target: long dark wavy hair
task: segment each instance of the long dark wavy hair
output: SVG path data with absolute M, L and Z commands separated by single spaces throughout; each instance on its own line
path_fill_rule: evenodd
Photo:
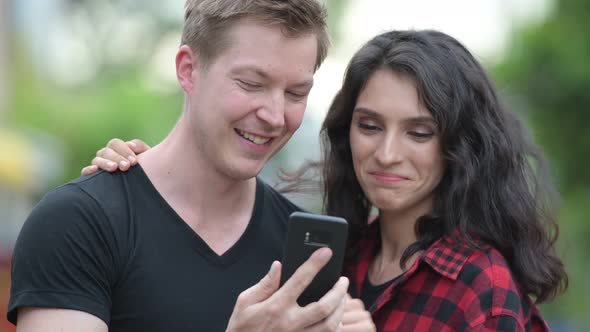
M 544 158 L 514 114 L 505 110 L 498 97 L 494 86 L 483 68 L 468 50 L 455 39 L 441 32 L 429 30 L 419 31 L 388 31 L 372 39 L 357 52 L 349 63 L 341 89 L 335 97 L 321 129 L 323 160 L 321 164 L 308 163 L 297 175 L 305 174 L 305 168 L 320 168 L 324 197 L 325 213 L 346 218 L 349 222 L 348 260 L 358 251 L 358 243 L 368 229 L 367 221 L 372 207 L 355 176 L 349 138 L 349 132 L 356 100 L 369 78 L 377 69 L 388 68 L 414 81 L 420 100 L 439 125 L 442 152 L 445 162 L 445 171 L 436 191 L 433 211 L 417 220 L 415 229 L 418 240 L 406 249 L 402 257 L 402 268 L 411 255 L 425 249 L 442 236 L 453 236 L 458 232 L 468 245 L 475 246 L 474 236 L 498 249 L 507 260 L 514 275 L 523 291 L 535 297 L 537 302 L 548 301 L 567 288 L 568 278 L 562 263 L 555 253 L 554 244 L 559 233 L 556 218 L 556 193 L 549 181 Z

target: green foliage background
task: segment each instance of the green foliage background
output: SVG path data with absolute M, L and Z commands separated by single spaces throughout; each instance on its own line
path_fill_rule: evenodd
M 561 197 L 559 251 L 565 262 L 570 275 L 570 286 L 566 294 L 553 303 L 543 306 L 543 311 L 578 322 L 586 322 L 590 313 L 590 271 L 587 255 L 590 251 L 590 225 L 588 221 L 590 212 L 590 92 L 590 2 L 583 0 L 561 0 L 556 2 L 553 14 L 546 20 L 537 24 L 524 27 L 515 33 L 507 58 L 493 72 L 515 110 L 529 123 L 536 141 L 542 146 L 551 164 Z M 579 323 L 580 328 L 587 325 Z
M 164 137 L 180 115 L 183 97 L 178 93 L 171 95 L 158 94 L 144 85 L 141 68 L 120 68 L 102 76 L 88 85 L 68 89 L 60 88 L 36 76 L 32 71 L 23 76 L 23 69 L 30 68 L 24 57 L 15 57 L 16 61 L 13 65 L 14 96 L 10 99 L 12 103 L 8 117 L 13 126 L 34 128 L 51 133 L 67 146 L 65 177 L 55 179 L 56 185 L 79 176 L 82 165 L 87 165 L 94 156 L 95 151 L 104 146 L 110 138 L 119 137 L 125 139 L 140 137 L 149 144 L 155 144 Z

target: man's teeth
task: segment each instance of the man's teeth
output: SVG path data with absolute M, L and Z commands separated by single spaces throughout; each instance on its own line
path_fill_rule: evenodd
M 248 133 L 238 130 L 237 131 L 241 136 L 254 143 L 259 145 L 266 144 L 269 140 L 270 142 L 270 138 L 265 138 L 257 136 L 252 135 Z

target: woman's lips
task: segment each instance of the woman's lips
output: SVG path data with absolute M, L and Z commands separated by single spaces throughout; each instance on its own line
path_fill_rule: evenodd
M 369 174 L 373 176 L 377 181 L 383 182 L 394 183 L 403 181 L 408 180 L 408 178 L 404 176 L 398 174 L 385 172 L 375 171 L 377 172 L 369 172 Z

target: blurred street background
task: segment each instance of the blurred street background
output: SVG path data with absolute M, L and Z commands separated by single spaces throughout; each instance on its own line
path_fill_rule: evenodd
M 15 331 L 5 318 L 8 295 L 11 251 L 21 226 L 33 206 L 53 187 L 78 177 L 81 168 L 89 163 L 97 150 L 114 137 L 125 139 L 140 138 L 153 146 L 166 135 L 180 115 L 183 99 L 174 74 L 174 56 L 179 44 L 184 0 L 0 0 L 0 331 Z M 317 74 L 303 124 L 295 136 L 264 170 L 262 176 L 274 184 L 278 168 L 293 170 L 304 160 L 319 158 L 318 131 L 332 97 L 339 88 L 347 61 L 363 43 L 378 33 L 391 29 L 430 28 L 441 30 L 459 39 L 478 57 L 495 79 L 505 101 L 526 123 L 550 160 L 553 176 L 561 195 L 559 253 L 566 263 L 570 278 L 569 291 L 554 302 L 540 306 L 553 331 L 590 331 L 590 267 L 588 256 L 590 248 L 590 108 L 590 0 L 415 0 L 324 0 L 328 7 L 333 46 L 326 61 Z M 317 198 L 294 197 L 309 209 L 316 210 L 319 205 Z

